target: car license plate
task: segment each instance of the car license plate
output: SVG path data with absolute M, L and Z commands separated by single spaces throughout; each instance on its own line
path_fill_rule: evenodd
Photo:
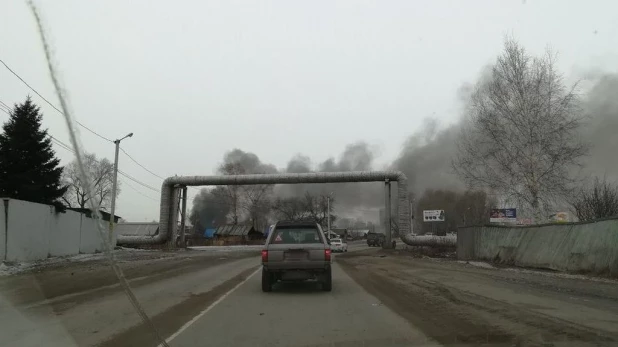
M 304 251 L 290 251 L 285 253 L 285 259 L 288 260 L 302 260 L 307 258 L 307 253 Z

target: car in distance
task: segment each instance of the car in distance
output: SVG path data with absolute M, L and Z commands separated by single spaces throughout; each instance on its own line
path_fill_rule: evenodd
M 268 236 L 261 252 L 262 262 L 262 291 L 267 292 L 272 291 L 273 285 L 279 281 L 295 281 L 316 280 L 321 283 L 322 291 L 332 291 L 332 260 L 331 247 L 320 225 L 313 221 L 279 221 L 274 226 Z
M 374 246 L 378 247 L 382 247 L 385 241 L 385 235 L 381 233 L 369 232 L 367 235 L 367 245 L 370 247 Z
M 347 248 L 348 248 L 347 244 L 343 239 L 339 238 L 334 238 L 330 240 L 330 244 L 332 252 L 347 252 Z

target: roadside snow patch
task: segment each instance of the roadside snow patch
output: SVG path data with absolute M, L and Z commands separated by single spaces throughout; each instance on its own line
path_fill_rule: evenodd
M 225 252 L 244 251 L 258 251 L 262 249 L 264 245 L 237 245 L 233 246 L 196 246 L 188 247 L 188 249 L 200 251 Z
M 588 275 L 572 274 L 560 272 L 543 271 L 537 270 L 532 270 L 520 268 L 506 268 L 503 270 L 507 271 L 528 274 L 532 274 L 550 277 L 565 279 L 582 280 L 600 282 L 607 283 L 618 284 L 618 280 L 608 278 L 598 277 Z
M 495 267 L 488 263 L 483 262 L 471 261 L 458 261 L 458 263 L 466 264 L 471 265 L 477 267 L 489 269 L 496 269 Z
M 16 263 L 9 265 L 5 264 L 7 263 L 2 262 L 1 264 L 0 262 L 0 277 L 14 275 L 28 270 L 32 268 L 34 264 L 28 263 Z

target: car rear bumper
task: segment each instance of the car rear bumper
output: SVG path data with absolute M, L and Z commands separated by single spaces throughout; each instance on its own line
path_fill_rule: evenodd
M 280 271 L 284 271 L 303 270 L 320 272 L 328 270 L 331 266 L 331 262 L 325 262 L 309 263 L 303 263 L 285 262 L 281 262 L 263 263 L 263 268 L 268 271 L 272 271 L 275 272 Z

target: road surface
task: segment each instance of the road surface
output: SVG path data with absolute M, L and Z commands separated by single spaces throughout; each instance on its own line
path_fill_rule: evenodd
M 260 287 L 259 256 L 252 252 L 216 252 L 200 251 L 186 252 L 192 256 L 125 262 L 125 267 L 136 295 L 153 320 L 159 334 L 173 346 L 545 346 L 618 346 L 618 281 L 519 269 L 494 268 L 482 263 L 467 264 L 445 259 L 416 258 L 403 251 L 385 251 L 357 243 L 350 245 L 350 253 L 335 256 L 333 292 L 322 292 L 316 284 L 278 284 L 272 293 L 262 293 Z M 0 346 L 158 346 L 157 340 L 149 329 L 142 324 L 118 286 L 106 280 L 97 282 L 94 278 L 107 278 L 93 266 L 88 264 L 68 269 L 57 269 L 0 279 Z M 61 283 L 91 283 L 91 285 L 65 286 Z

